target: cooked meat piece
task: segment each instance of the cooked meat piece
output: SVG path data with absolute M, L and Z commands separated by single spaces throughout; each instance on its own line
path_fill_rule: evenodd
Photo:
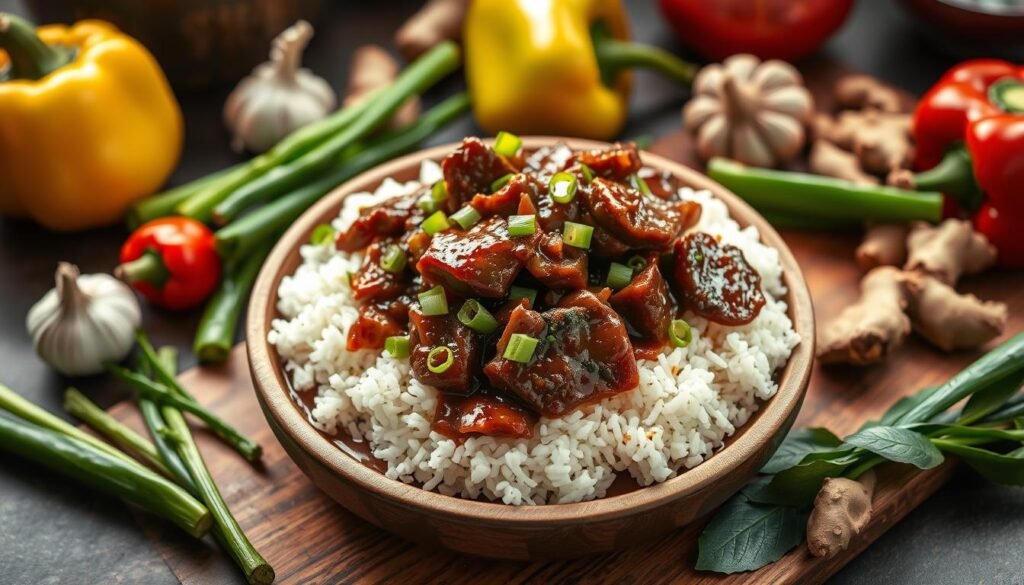
M 542 183 L 546 185 L 554 175 L 567 169 L 575 163 L 575 157 L 573 151 L 563 142 L 550 147 L 541 147 L 525 158 L 524 170 L 527 170 Z
M 640 170 L 641 162 L 636 146 L 632 143 L 617 143 L 610 148 L 579 152 L 577 157 L 580 163 L 587 165 L 597 176 L 620 181 L 626 181 L 628 176 Z
M 347 350 L 352 351 L 363 349 L 384 349 L 386 337 L 402 335 L 408 323 L 408 308 L 411 301 L 406 295 L 389 301 L 365 304 L 360 308 L 359 315 L 356 321 L 350 328 L 347 339 Z
M 529 273 L 547 287 L 555 289 L 581 289 L 586 287 L 588 275 L 588 259 L 585 251 L 564 244 L 561 233 L 539 231 L 529 238 L 529 242 L 520 248 L 519 255 Z
M 473 137 L 464 139 L 460 147 L 442 161 L 441 165 L 449 196 L 445 203 L 445 209 L 449 214 L 457 210 L 479 193 L 489 193 L 491 183 L 506 174 L 517 173 L 518 169 L 506 159 L 498 155 L 478 138 Z
M 432 429 L 437 432 L 456 440 L 462 440 L 474 435 L 496 436 L 518 438 L 530 438 L 532 434 L 533 418 L 523 409 L 495 396 L 478 393 L 468 397 L 441 395 L 438 404 Z
M 523 244 L 509 236 L 505 219 L 495 216 L 479 223 L 467 231 L 453 229 L 434 235 L 430 245 L 417 263 L 417 269 L 428 283 L 444 285 L 448 290 L 461 295 L 473 294 L 489 298 L 505 297 L 512 282 L 522 267 L 517 251 Z
M 651 343 L 664 343 L 668 337 L 668 328 L 674 316 L 674 308 L 667 284 L 660 271 L 657 255 L 652 254 L 647 257 L 647 266 L 634 276 L 630 284 L 613 294 L 609 300 L 612 306 L 625 321 L 631 336 Z
M 474 391 L 478 384 L 476 375 L 479 371 L 481 360 L 480 354 L 482 342 L 479 336 L 459 321 L 454 313 L 437 316 L 425 316 L 417 304 L 409 310 L 411 351 L 410 362 L 415 378 L 422 383 L 430 385 L 449 393 L 468 394 Z M 428 366 L 428 360 L 431 350 L 441 346 L 448 347 L 452 353 L 453 362 L 444 372 L 432 372 Z
M 732 245 L 721 245 L 712 235 L 696 231 L 677 241 L 674 248 L 674 282 L 686 307 L 710 320 L 726 325 L 734 326 L 747 324 L 756 318 L 766 301 L 761 288 L 760 276 L 746 261 L 740 249 Z
M 513 393 L 535 410 L 548 417 L 559 417 L 580 406 L 636 387 L 639 382 L 639 373 L 625 326 L 617 314 L 594 294 L 586 290 L 580 290 L 564 297 L 557 308 L 540 313 L 520 306 L 514 310 L 497 346 L 497 355 L 485 366 L 484 371 L 491 384 L 500 390 Z M 512 336 L 517 333 L 528 335 L 539 341 L 528 364 L 506 359 L 503 354 Z
M 337 249 L 347 252 L 353 252 L 365 247 L 373 241 L 377 239 L 402 235 L 407 228 L 406 223 L 418 210 L 416 204 L 419 194 L 412 194 L 388 199 L 362 211 L 360 217 L 356 219 L 347 231 L 340 233 L 336 241 Z
M 699 205 L 692 202 L 671 202 L 643 194 L 638 190 L 624 184 L 596 177 L 588 192 L 587 204 L 596 223 L 608 231 L 612 236 L 633 248 L 659 250 L 668 248 L 676 237 L 699 217 Z
M 492 194 L 479 193 L 473 196 L 470 204 L 484 217 L 495 215 L 507 216 L 515 214 L 522 197 L 527 196 L 533 199 L 539 198 L 539 194 L 545 191 L 546 187 L 531 176 L 521 173 L 515 175 L 502 187 Z
M 351 286 L 355 300 L 379 300 L 392 298 L 398 296 L 407 288 L 409 280 L 409 273 L 405 270 L 395 273 L 384 270 L 380 265 L 381 258 L 389 247 L 396 244 L 395 240 L 382 240 L 370 244 L 366 249 L 363 262 L 359 270 L 352 276 Z

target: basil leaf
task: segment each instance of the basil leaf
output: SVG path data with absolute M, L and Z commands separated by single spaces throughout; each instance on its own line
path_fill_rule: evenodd
M 799 464 L 808 454 L 831 450 L 841 445 L 842 441 L 829 430 L 822 428 L 802 428 L 789 433 L 776 451 L 759 471 L 764 474 L 774 474 Z
M 961 424 L 970 424 L 998 410 L 1014 395 L 1024 382 L 1024 375 L 1018 372 L 1005 377 L 986 388 L 972 395 L 964 407 L 957 422 Z
M 759 489 L 751 490 L 748 495 L 751 500 L 758 503 L 800 507 L 809 506 L 813 501 L 825 478 L 839 476 L 856 458 L 852 456 L 845 456 L 838 459 L 814 459 L 804 462 L 778 473 L 766 485 Z
M 1003 454 L 950 441 L 939 440 L 937 441 L 944 451 L 956 455 L 980 474 L 991 481 L 1007 485 L 1024 486 L 1024 447 L 1016 449 L 1007 454 Z
M 806 514 L 792 507 L 759 504 L 751 501 L 741 493 L 733 497 L 722 506 L 699 537 L 699 553 L 695 569 L 723 573 L 732 573 L 755 570 L 776 561 L 804 540 L 806 526 Z
M 944 455 L 925 436 L 918 432 L 905 428 L 886 426 L 876 426 L 858 432 L 846 438 L 845 443 L 867 450 L 890 461 L 910 464 L 922 469 L 930 469 L 942 463 Z

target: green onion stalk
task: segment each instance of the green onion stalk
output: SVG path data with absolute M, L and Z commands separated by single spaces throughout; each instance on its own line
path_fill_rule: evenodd
M 941 193 L 910 191 L 891 187 L 861 185 L 839 179 L 808 174 L 749 167 L 740 163 L 722 158 L 713 158 L 708 164 L 707 171 L 709 176 L 759 210 L 777 217 L 787 216 L 792 225 L 831 229 L 847 222 L 880 221 L 900 222 L 918 220 L 938 223 L 942 216 L 943 197 Z
M 276 240 L 273 236 L 252 253 L 248 254 L 233 266 L 223 277 L 217 289 L 206 305 L 197 330 L 193 346 L 194 353 L 203 363 L 222 363 L 228 358 L 234 339 L 236 327 L 247 298 L 262 265 Z
M 458 68 L 460 64 L 460 51 L 454 43 L 448 41 L 440 43 L 407 67 L 392 84 L 365 102 L 370 102 L 362 113 L 350 124 L 308 152 L 291 161 L 276 165 L 268 171 L 234 190 L 213 208 L 214 220 L 223 225 L 253 205 L 298 188 L 305 182 L 331 167 L 345 150 L 368 136 L 384 124 L 412 96 L 421 93 Z
M 195 496 L 199 498 L 199 493 L 180 457 L 178 456 L 175 444 L 171 440 L 171 432 L 163 418 L 160 405 L 153 399 L 139 396 L 139 405 L 144 421 L 163 462 L 180 485 L 184 487 Z M 159 349 L 158 358 L 168 370 L 175 373 L 178 359 L 177 349 L 173 347 L 164 347 Z M 145 359 L 138 359 L 138 367 L 141 372 L 151 378 L 154 376 Z
M 282 231 L 309 207 L 336 186 L 366 170 L 411 150 L 423 141 L 468 111 L 470 104 L 468 95 L 461 93 L 447 99 L 423 114 L 417 121 L 368 141 L 361 151 L 341 165 L 329 171 L 318 179 L 239 218 L 216 232 L 216 245 L 222 257 L 234 261 L 249 254 L 269 237 Z
M 241 176 L 246 170 L 246 163 L 240 163 L 180 186 L 168 190 L 160 194 L 138 201 L 129 208 L 125 219 L 128 230 L 134 230 L 143 224 L 151 220 L 175 214 L 178 206 L 188 199 L 206 188 L 232 181 Z
M 162 405 L 168 405 L 192 414 L 204 422 L 215 434 L 249 461 L 257 461 L 263 453 L 260 445 L 247 438 L 225 421 L 202 406 L 189 395 L 183 392 L 175 392 L 170 385 L 154 381 L 141 374 L 116 365 L 109 365 L 108 370 L 118 378 L 131 386 L 140 396 L 151 399 Z M 156 370 L 151 359 L 150 367 Z M 175 380 L 174 385 L 179 385 Z
M 117 420 L 90 400 L 76 388 L 70 387 L 65 391 L 64 402 L 64 407 L 67 412 L 85 423 L 85 424 L 123 450 L 133 454 L 151 468 L 172 479 L 176 479 L 166 465 L 154 444 Z
M 214 519 L 215 535 L 242 570 L 249 584 L 268 585 L 276 579 L 274 570 L 253 546 L 226 504 L 203 459 L 181 410 L 172 405 L 164 404 L 159 411 L 165 425 L 164 429 L 150 431 L 163 433 L 174 446 L 176 456 L 187 470 L 185 481 L 208 507 Z M 176 355 L 162 349 L 157 353 L 144 335 L 140 333 L 138 339 L 142 352 L 141 360 L 157 382 L 174 379 Z M 192 400 L 191 396 L 176 381 L 169 390 L 181 400 Z

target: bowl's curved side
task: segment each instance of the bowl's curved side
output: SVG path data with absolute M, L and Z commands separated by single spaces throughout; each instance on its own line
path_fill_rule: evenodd
M 300 262 L 298 250 L 316 226 L 336 216 L 344 198 L 350 193 L 373 190 L 385 177 L 411 181 L 417 177 L 421 161 L 428 159 L 439 160 L 456 146 L 444 145 L 409 155 L 376 168 L 338 187 L 299 218 L 276 244 L 260 272 L 251 297 L 246 328 L 248 357 L 260 404 L 275 434 L 295 462 L 322 490 L 366 520 L 405 537 L 472 554 L 504 558 L 525 559 L 565 557 L 605 551 L 663 535 L 667 530 L 687 523 L 714 509 L 746 482 L 775 449 L 794 420 L 809 381 L 814 350 L 814 323 L 810 296 L 797 263 L 778 233 L 745 202 L 696 171 L 659 156 L 643 153 L 645 166 L 673 173 L 694 189 L 707 189 L 727 204 L 732 215 L 742 226 L 755 225 L 764 242 L 778 250 L 788 294 L 789 313 L 801 341 L 781 373 L 778 393 L 712 458 L 671 480 L 625 494 L 582 503 L 528 507 L 514 507 L 449 497 L 389 479 L 344 453 L 310 425 L 293 401 L 276 353 L 266 338 L 276 314 L 277 289 L 283 277 L 294 272 Z M 524 137 L 524 147 L 535 148 L 562 140 L 575 149 L 607 146 L 597 142 L 540 137 Z

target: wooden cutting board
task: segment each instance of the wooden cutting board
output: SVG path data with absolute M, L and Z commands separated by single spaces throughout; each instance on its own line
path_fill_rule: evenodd
M 210 435 L 199 431 L 196 436 L 209 466 L 232 510 L 255 545 L 276 569 L 280 584 L 380 582 L 470 584 L 601 582 L 608 583 L 743 583 L 816 584 L 824 581 L 939 488 L 954 470 L 951 463 L 920 473 L 905 467 L 885 466 L 875 498 L 872 523 L 851 548 L 832 560 L 815 559 L 801 545 L 777 562 L 757 572 L 727 576 L 696 572 L 693 568 L 702 521 L 687 527 L 658 542 L 599 557 L 551 563 L 519 563 L 476 559 L 413 545 L 363 522 L 321 493 L 290 461 L 265 422 L 254 394 L 242 345 L 237 346 L 226 366 L 214 369 L 192 369 L 180 377 L 203 404 L 264 445 L 263 465 L 254 469 Z M 922 387 L 943 381 L 977 357 L 981 352 L 944 355 L 914 338 L 886 363 L 869 369 L 816 368 L 796 426 L 826 426 L 841 436 L 851 433 L 865 421 L 879 416 L 893 401 Z M 805 274 L 819 321 L 829 318 L 855 299 L 860 272 L 852 260 L 858 234 L 782 232 Z M 186 585 L 244 583 L 239 572 L 212 540 L 196 542 L 167 525 L 140 515 L 140 521 L 177 577 Z M 964 279 L 959 290 L 1009 303 L 1011 319 L 1006 337 L 1024 328 L 1024 273 L 992 273 Z M 829 88 L 842 69 L 819 61 L 803 71 L 822 111 L 829 108 Z M 681 131 L 660 140 L 652 150 L 663 156 L 695 165 L 689 140 Z M 123 403 L 112 408 L 113 415 L 139 429 L 143 427 L 135 406 Z

